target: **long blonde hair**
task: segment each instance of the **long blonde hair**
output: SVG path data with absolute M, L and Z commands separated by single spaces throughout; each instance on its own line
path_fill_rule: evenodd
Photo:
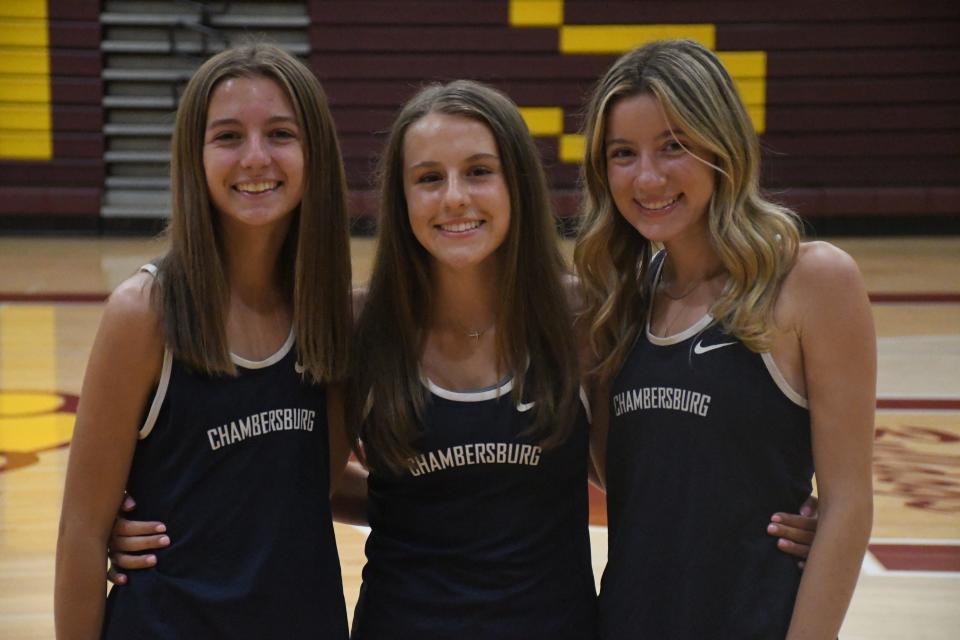
M 284 90 L 293 107 L 302 138 L 304 161 L 304 192 L 279 257 L 285 293 L 293 308 L 293 323 L 297 338 L 298 358 L 309 378 L 316 382 L 342 379 L 346 375 L 351 322 L 349 241 L 344 170 L 332 118 L 321 86 L 309 68 L 276 46 L 256 43 L 225 50 L 206 61 L 195 73 L 185 88 L 177 114 L 172 141 L 171 181 L 172 211 L 168 231 L 171 248 L 160 260 L 154 302 L 161 315 L 166 343 L 176 357 L 205 374 L 234 374 L 225 328 L 228 287 L 216 222 L 206 182 L 202 154 L 208 107 L 212 94 L 222 80 L 237 77 L 264 77 L 275 81 Z
M 608 184 L 605 145 L 607 118 L 612 106 L 620 99 L 648 92 L 657 99 L 671 122 L 684 131 L 694 143 L 715 157 L 716 184 L 706 212 L 711 242 L 729 276 L 728 284 L 710 311 L 726 330 L 755 352 L 766 349 L 772 329 L 772 311 L 783 280 L 796 259 L 800 236 L 798 217 L 793 212 L 766 199 L 759 188 L 759 143 L 746 109 L 727 71 L 712 52 L 691 40 L 657 41 L 629 52 L 616 61 L 598 83 L 589 101 L 585 125 L 587 147 L 581 175 L 584 217 L 573 256 L 583 289 L 584 309 L 579 320 L 586 323 L 590 344 L 598 360 L 592 374 L 601 380 L 608 380 L 618 371 L 643 324 L 652 292 L 648 268 L 656 247 L 633 228 L 616 209 Z
M 379 241 L 373 267 L 369 291 L 355 334 L 349 423 L 363 440 L 367 459 L 373 467 L 402 468 L 421 430 L 419 421 L 426 399 L 419 366 L 431 307 L 430 255 L 416 239 L 411 228 L 403 183 L 403 143 L 409 127 L 432 112 L 460 116 L 480 122 L 494 135 L 510 199 L 510 222 L 506 238 L 499 249 L 500 271 L 496 341 L 498 360 L 514 378 L 514 397 L 535 403 L 532 432 L 545 448 L 561 442 L 570 433 L 578 394 L 576 346 L 562 282 L 565 268 L 538 151 L 516 106 L 503 93 L 479 83 L 462 80 L 425 87 L 403 106 L 390 131 L 380 163 L 381 203 Z

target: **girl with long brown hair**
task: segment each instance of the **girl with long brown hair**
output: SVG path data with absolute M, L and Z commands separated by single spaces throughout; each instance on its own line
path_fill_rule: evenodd
M 382 201 L 380 239 L 366 301 L 356 329 L 352 383 L 357 432 L 370 466 L 368 508 L 371 529 L 353 638 L 475 637 L 480 638 L 586 638 L 594 632 L 595 595 L 587 530 L 587 417 L 579 397 L 576 343 L 562 279 L 564 270 L 538 152 L 516 107 L 500 92 L 475 82 L 461 81 L 425 88 L 403 107 L 391 130 L 381 164 Z
M 342 395 L 329 386 L 343 380 L 349 366 L 350 276 L 343 168 L 332 120 L 319 82 L 303 64 L 276 47 L 257 44 L 227 50 L 204 63 L 186 86 L 177 115 L 172 144 L 170 250 L 118 287 L 108 300 L 86 372 L 69 459 L 57 551 L 56 620 L 57 638 L 346 637 L 346 617 L 328 497 L 330 476 L 338 477 L 349 452 L 342 420 Z M 137 518 L 163 521 L 179 534 L 158 554 L 163 562 L 135 574 L 105 600 L 103 577 L 107 540 L 125 487 L 138 496 Z

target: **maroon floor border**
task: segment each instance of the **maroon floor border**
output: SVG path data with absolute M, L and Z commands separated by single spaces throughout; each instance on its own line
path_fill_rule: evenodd
M 106 300 L 109 294 L 105 293 L 89 293 L 85 292 L 77 293 L 22 293 L 0 292 L 0 303 L 91 303 L 102 302 Z
M 0 291 L 0 302 L 35 303 L 56 303 L 101 302 L 105 300 L 109 294 L 105 293 L 81 292 L 76 293 L 56 292 L 39 293 L 5 292 Z M 942 292 L 877 292 L 868 294 L 872 303 L 879 304 L 947 304 L 960 303 L 960 293 Z

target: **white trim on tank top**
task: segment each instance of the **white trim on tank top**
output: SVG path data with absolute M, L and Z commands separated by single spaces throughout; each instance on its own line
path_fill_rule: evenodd
M 172 368 L 172 353 L 165 346 L 160 378 L 147 415 L 138 433 L 138 439 L 143 440 L 150 434 L 154 427 L 168 389 Z M 256 361 L 246 359 L 231 352 L 231 361 L 236 365 L 250 370 L 261 369 L 268 367 L 284 358 L 290 352 L 296 336 L 292 325 L 290 331 L 284 342 L 275 353 L 262 360 Z M 156 265 L 148 263 L 140 267 L 139 271 L 147 272 L 156 278 L 158 271 Z
M 513 378 L 507 379 L 504 383 L 493 388 L 476 391 L 454 391 L 441 387 L 427 377 L 423 377 L 423 382 L 431 393 L 448 400 L 459 402 L 479 402 L 494 399 L 509 393 L 513 387 Z M 579 398 L 585 410 L 588 422 L 592 422 L 592 415 L 589 400 L 582 384 L 579 388 Z M 532 408 L 535 403 L 521 403 L 516 406 L 519 411 L 524 412 Z
M 513 377 L 506 380 L 501 384 L 488 389 L 469 391 L 454 391 L 441 387 L 427 377 L 423 377 L 424 384 L 428 387 L 429 391 L 435 395 L 448 400 L 460 402 L 478 402 L 495 399 L 510 392 L 513 387 Z
M 650 332 L 650 321 L 652 314 L 653 298 L 651 295 L 645 326 L 645 331 L 648 341 L 657 346 L 668 346 L 680 343 L 689 339 L 708 328 L 715 320 L 709 312 L 690 327 L 679 333 L 670 336 L 658 337 Z M 805 409 L 809 408 L 807 399 L 790 385 L 776 363 L 770 352 L 760 352 L 761 357 L 773 381 L 784 395 L 794 403 Z M 664 259 L 660 264 L 654 277 L 653 288 L 656 288 L 665 259 Z

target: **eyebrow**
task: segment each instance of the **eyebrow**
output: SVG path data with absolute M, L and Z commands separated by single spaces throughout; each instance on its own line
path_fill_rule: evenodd
M 216 128 L 222 126 L 240 125 L 241 124 L 240 120 L 233 118 L 220 118 L 209 123 L 206 127 L 207 130 Z M 276 115 L 271 117 L 267 120 L 267 124 L 274 124 L 278 122 L 297 124 L 295 117 L 283 115 Z
M 484 152 L 474 154 L 466 158 L 466 162 L 471 162 L 482 159 L 492 159 L 498 161 L 501 159 L 495 154 Z M 409 169 L 414 169 L 432 166 L 440 163 L 434 160 L 425 160 L 410 166 Z
M 669 129 L 665 130 L 656 136 L 656 140 L 664 139 L 669 139 L 678 138 L 685 135 L 685 132 L 681 129 L 677 128 L 672 131 Z M 607 139 L 605 143 L 607 145 L 622 144 L 631 144 L 630 140 L 622 138 Z

